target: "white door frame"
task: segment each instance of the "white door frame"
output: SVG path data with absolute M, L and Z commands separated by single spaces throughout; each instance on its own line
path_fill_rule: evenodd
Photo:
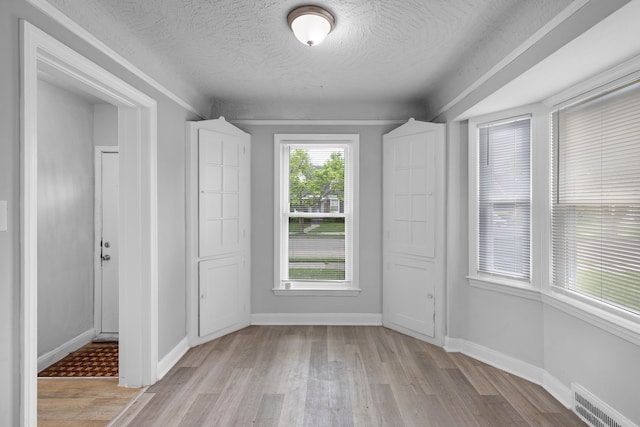
M 120 385 L 135 387 L 154 383 L 157 378 L 158 352 L 158 316 L 157 205 L 157 102 L 26 21 L 21 21 L 21 207 L 20 212 L 21 234 L 20 369 L 20 406 L 21 426 L 36 426 L 37 422 L 37 218 L 37 140 L 38 70 L 52 73 L 66 83 L 118 107 L 118 139 L 120 151 L 120 182 L 127 183 L 120 190 L 119 240 L 121 245 L 119 314 L 120 332 Z
M 95 179 L 94 194 L 94 286 L 94 328 L 96 336 L 109 337 L 102 333 L 102 259 L 101 261 L 102 247 L 101 242 L 102 236 L 102 153 L 119 153 L 119 146 L 96 146 L 94 160 L 94 175 Z

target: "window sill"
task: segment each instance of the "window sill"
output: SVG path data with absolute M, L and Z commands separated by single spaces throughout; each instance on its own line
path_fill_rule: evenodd
M 618 315 L 589 303 L 582 302 L 574 296 L 553 290 L 549 290 L 541 293 L 543 303 L 573 317 L 577 318 L 627 341 L 640 347 L 640 323 L 636 320 Z
M 525 284 L 524 282 L 493 277 L 478 277 L 466 276 L 471 287 L 517 296 L 523 298 L 537 301 L 541 301 L 541 295 L 539 289 L 535 288 L 529 284 Z
M 340 289 L 332 288 L 294 288 L 290 289 L 274 288 L 273 293 L 277 296 L 349 296 L 347 297 L 359 296 L 361 289 L 357 288 L 344 288 Z

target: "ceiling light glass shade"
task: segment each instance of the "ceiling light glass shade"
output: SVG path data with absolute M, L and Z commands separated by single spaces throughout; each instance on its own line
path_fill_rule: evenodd
M 309 46 L 314 46 L 320 44 L 334 27 L 335 23 L 334 17 L 327 11 L 319 7 L 313 6 L 304 6 L 295 9 L 290 12 L 288 16 L 288 24 L 296 37 L 300 42 Z

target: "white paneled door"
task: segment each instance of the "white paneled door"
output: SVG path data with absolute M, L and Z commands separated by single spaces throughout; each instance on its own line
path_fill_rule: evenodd
M 385 326 L 438 343 L 443 338 L 437 330 L 444 317 L 444 281 L 445 259 L 444 246 L 445 138 L 444 125 L 410 120 L 408 123 L 385 135 L 383 141 L 383 319 Z
M 99 234 L 99 263 L 100 269 L 96 287 L 96 317 L 96 323 L 99 328 L 98 333 L 112 335 L 118 333 L 119 303 L 119 253 L 118 230 L 119 202 L 119 153 L 115 151 L 104 150 L 99 153 L 100 170 L 98 178 L 99 194 L 98 208 L 101 212 L 96 216 L 99 220 L 98 228 Z
M 213 338 L 248 325 L 250 321 L 250 229 L 250 136 L 222 119 L 190 123 L 190 159 L 191 181 L 189 192 L 197 192 L 197 197 L 190 197 L 191 239 L 191 270 L 194 301 L 190 305 L 197 313 L 197 335 L 197 342 Z

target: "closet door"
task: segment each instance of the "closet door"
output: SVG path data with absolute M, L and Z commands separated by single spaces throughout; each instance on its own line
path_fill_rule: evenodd
M 411 120 L 406 124 L 385 135 L 383 141 L 383 319 L 385 326 L 434 342 L 442 337 L 436 337 L 436 326 L 444 319 L 444 294 L 444 230 L 445 226 L 444 209 L 444 193 L 445 189 L 444 174 L 445 163 L 444 148 L 445 140 L 444 125 Z
M 188 205 L 189 255 L 191 291 L 190 300 L 190 333 L 193 344 L 203 342 L 244 327 L 250 323 L 250 149 L 250 136 L 222 119 L 189 123 L 190 144 L 189 149 L 189 177 L 188 190 L 190 194 Z

